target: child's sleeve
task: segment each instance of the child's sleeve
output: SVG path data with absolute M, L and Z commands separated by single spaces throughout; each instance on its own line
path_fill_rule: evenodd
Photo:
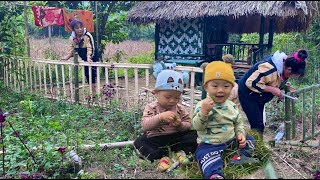
M 251 90 L 258 93 L 263 92 L 267 84 L 269 84 L 274 81 L 277 80 L 277 72 L 276 68 L 271 65 L 271 64 L 266 62 L 266 63 L 261 64 L 259 65 L 257 70 L 251 74 L 251 75 L 246 81 L 246 86 Z
M 241 134 L 245 135 L 245 131 L 243 121 L 243 117 L 237 107 L 238 106 L 234 106 L 234 109 L 235 107 L 238 111 L 238 115 L 234 122 L 235 130 L 235 134 L 237 135 L 241 133 Z
M 209 115 L 205 116 L 201 114 L 201 109 L 202 101 L 201 101 L 197 103 L 194 113 L 192 120 L 192 128 L 194 128 L 196 130 L 205 130 L 206 127 L 208 122 L 208 116 Z
M 145 108 L 143 112 L 142 120 L 141 125 L 143 130 L 145 131 L 149 131 L 159 127 L 160 123 L 161 123 L 160 118 L 160 114 L 156 114 L 155 110 L 148 104 Z

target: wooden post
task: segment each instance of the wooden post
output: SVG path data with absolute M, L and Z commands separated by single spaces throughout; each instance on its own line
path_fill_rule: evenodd
M 259 37 L 260 37 L 259 41 L 260 55 L 260 59 L 264 58 L 263 57 L 263 49 L 264 35 L 265 21 L 265 17 L 263 16 L 261 16 L 260 27 Z
M 78 53 L 76 50 L 74 53 L 74 78 L 73 77 L 75 88 L 75 93 L 74 95 L 75 103 L 78 103 L 79 105 L 79 85 L 78 70 Z
M 272 17 L 269 21 L 269 30 L 268 45 L 268 50 L 270 54 L 273 42 L 273 37 L 275 29 L 274 30 L 275 24 L 275 19 L 273 18 Z
M 155 29 L 155 55 L 154 53 L 155 57 L 155 61 L 157 61 L 158 57 L 158 52 L 159 42 L 160 38 L 159 40 L 160 25 L 157 23 L 156 22 Z
M 28 32 L 28 28 L 27 24 L 28 20 L 27 13 L 27 1 L 24 1 L 24 20 L 25 30 L 25 34 L 27 45 L 27 54 L 29 58 L 30 56 L 30 46 Z
M 96 25 L 96 37 L 97 47 L 96 47 L 98 50 L 99 52 L 99 30 L 98 15 L 98 10 L 97 5 L 98 7 L 97 3 L 98 5 L 98 1 L 95 1 L 95 11 Z M 100 54 L 99 56 L 99 60 L 101 63 Z

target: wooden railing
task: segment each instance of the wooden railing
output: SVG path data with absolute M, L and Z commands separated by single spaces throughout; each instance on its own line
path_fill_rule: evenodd
M 18 58 L 8 59 L 0 59 L 3 69 L 3 80 L 6 85 L 16 91 L 29 91 L 54 99 L 64 99 L 73 103 L 83 103 L 85 104 L 92 103 L 96 105 L 104 106 L 112 100 L 116 100 L 119 104 L 125 108 L 136 107 L 136 105 L 141 107 L 152 100 L 153 96 L 149 92 L 154 87 L 155 81 L 154 77 L 150 72 L 152 69 L 152 64 L 138 64 L 116 63 L 110 63 L 94 62 L 96 63 L 80 62 L 76 63 L 76 55 L 74 61 L 65 61 L 41 59 Z M 190 81 L 189 88 L 185 88 L 186 93 L 182 97 L 182 104 L 186 106 L 192 116 L 196 100 L 196 96 L 201 96 L 201 90 L 198 94 L 195 85 L 195 73 L 202 73 L 202 68 L 183 66 L 178 66 L 174 69 L 178 71 L 186 70 L 190 72 Z M 96 90 L 97 95 L 95 99 L 93 98 L 91 84 L 92 68 L 96 68 L 97 73 Z M 89 66 L 89 76 L 90 82 L 86 83 L 84 72 L 84 66 Z M 75 73 L 78 67 L 80 73 Z M 108 96 L 112 93 L 112 97 Z
M 259 44 L 241 43 L 226 43 L 222 44 L 207 44 L 207 53 L 212 60 L 216 60 L 222 57 L 219 57 L 226 54 L 231 54 L 234 56 L 235 62 L 236 64 L 247 65 L 251 65 L 258 61 L 259 61 L 259 54 L 261 53 L 265 53 L 266 51 L 266 45 L 263 46 L 264 48 L 259 48 Z M 261 52 L 262 50 L 263 49 L 263 52 Z

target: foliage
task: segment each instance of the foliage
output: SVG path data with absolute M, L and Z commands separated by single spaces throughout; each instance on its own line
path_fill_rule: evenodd
M 6 136 L 4 140 L 6 151 L 6 173 L 7 177 L 18 178 L 20 172 L 27 172 L 30 174 L 37 172 L 41 173 L 49 178 L 66 178 L 75 175 L 70 172 L 61 171 L 61 167 L 68 169 L 68 161 L 62 161 L 61 155 L 57 150 L 58 147 L 67 147 L 66 152 L 71 151 L 71 146 L 75 147 L 76 151 L 80 155 L 87 166 L 94 162 L 94 157 L 107 159 L 103 153 L 98 153 L 94 150 L 92 153 L 88 153 L 80 148 L 83 144 L 93 144 L 128 140 L 135 139 L 140 132 L 141 128 L 139 122 L 142 115 L 138 110 L 128 111 L 119 110 L 117 106 L 110 106 L 102 108 L 90 108 L 79 105 L 74 105 L 61 101 L 52 101 L 32 94 L 28 95 L 24 93 L 14 93 L 0 82 L 0 107 L 5 112 L 9 111 L 12 115 L 7 117 L 7 121 L 12 123 L 17 133 L 13 133 L 9 127 L 5 125 L 5 132 Z M 33 163 L 27 152 L 16 137 L 16 135 L 23 139 L 26 146 L 30 148 L 35 157 L 37 164 Z M 131 148 L 122 150 L 118 154 L 132 154 Z M 89 176 L 96 177 L 94 173 L 88 174 L 86 172 L 82 178 Z M 115 158 L 110 157 L 109 161 Z M 14 136 L 11 136 L 12 132 Z
M 154 41 L 155 33 L 155 26 L 153 24 L 142 26 L 131 24 L 130 24 L 126 27 L 128 34 L 128 38 L 131 40 L 139 40 L 150 41 Z
M 11 2 L 0 2 L 0 43 L 0 49 L 3 53 L 12 55 L 17 56 L 22 56 L 26 54 L 25 38 L 24 33 L 24 21 L 22 13 L 22 9 L 15 5 Z

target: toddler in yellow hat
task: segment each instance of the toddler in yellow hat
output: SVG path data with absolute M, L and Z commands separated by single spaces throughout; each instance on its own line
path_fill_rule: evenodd
M 256 144 L 254 139 L 252 136 L 246 135 L 243 123 L 243 117 L 235 103 L 228 99 L 235 84 L 235 78 L 231 63 L 227 63 L 223 61 L 215 61 L 210 63 L 205 67 L 204 82 L 204 89 L 207 91 L 208 97 L 197 103 L 192 120 L 192 125 L 195 130 L 197 130 L 197 140 L 198 146 L 195 155 L 197 161 L 202 172 L 203 177 L 206 179 L 223 179 L 224 175 L 222 171 L 223 167 L 223 161 L 221 157 L 221 153 L 232 144 L 238 143 L 240 150 L 240 159 L 247 159 L 251 160 L 251 154 Z

